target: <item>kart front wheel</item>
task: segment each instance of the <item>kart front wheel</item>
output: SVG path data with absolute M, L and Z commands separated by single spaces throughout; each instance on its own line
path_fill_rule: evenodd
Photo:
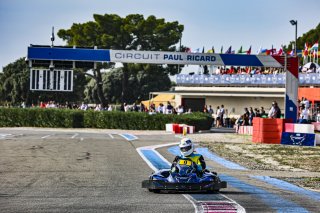
M 149 189 L 148 188 L 149 192 L 160 193 L 160 190 L 158 189 Z

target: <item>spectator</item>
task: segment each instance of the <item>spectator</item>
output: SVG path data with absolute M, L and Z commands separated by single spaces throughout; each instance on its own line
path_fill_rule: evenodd
M 157 109 L 157 112 L 160 113 L 164 113 L 164 105 L 161 103 L 160 103 Z
M 280 118 L 281 116 L 281 111 L 279 107 L 278 106 L 277 102 L 275 101 L 273 101 L 272 106 L 268 114 L 268 117 L 271 118 Z
M 208 112 L 208 113 L 212 115 L 214 112 L 211 105 L 209 105 Z
M 191 114 L 192 113 L 192 109 L 190 107 L 186 113 L 187 114 Z
M 302 104 L 304 104 L 306 109 L 309 109 L 310 105 L 309 99 L 308 101 L 305 97 L 302 97 L 301 105 Z
M 124 104 L 126 103 L 122 103 L 120 107 L 120 111 L 124 112 L 125 111 Z
M 221 73 L 220 67 L 218 67 L 215 71 L 215 73 L 216 75 L 220 75 Z
M 167 108 L 167 114 L 172 114 L 173 107 L 170 102 L 171 101 L 168 101 Z
M 178 116 L 179 115 L 183 113 L 184 111 L 183 106 L 181 105 L 179 105 L 177 111 Z
M 140 112 L 145 112 L 146 109 L 144 104 L 141 102 L 140 105 Z
M 79 109 L 83 110 L 87 110 L 88 109 L 88 105 L 83 102 L 82 103 Z
M 220 106 L 217 106 L 216 113 L 216 126 L 218 129 L 221 125 L 221 117 Z
M 308 115 L 309 117 L 308 109 L 304 106 L 306 105 L 302 105 L 301 107 L 299 119 L 299 123 L 303 123 L 305 124 L 309 122 L 307 122 L 308 120 Z
M 94 110 L 95 111 L 101 111 L 102 109 L 101 104 L 96 104 L 96 106 Z
M 224 105 L 221 105 L 220 112 L 220 114 L 221 126 L 224 127 L 224 118 L 225 112 Z
M 244 114 L 242 116 L 242 121 L 241 125 L 244 126 L 245 126 L 249 125 L 249 118 L 250 114 L 248 110 L 248 108 L 244 108 Z
M 254 111 L 255 113 L 255 117 L 261 117 L 261 116 L 260 112 L 258 108 L 255 108 Z
M 132 107 L 132 111 L 137 112 L 139 111 L 138 107 L 135 102 Z
M 45 103 L 41 101 L 39 107 L 42 108 L 46 108 L 46 104 Z
M 108 109 L 106 110 L 110 111 L 113 111 L 112 105 L 109 105 Z
M 156 112 L 156 108 L 154 103 L 153 102 L 150 106 L 149 112 Z
M 208 109 L 206 104 L 203 109 L 204 114 L 205 113 L 208 113 Z
M 249 110 L 249 125 L 253 126 L 252 125 L 252 122 L 254 117 L 256 116 L 254 112 L 252 107 L 250 107 Z
M 125 112 L 129 112 L 130 110 L 130 106 L 126 103 L 124 103 L 124 110 Z
M 267 117 L 264 107 L 260 107 L 260 114 L 262 118 L 263 118 Z

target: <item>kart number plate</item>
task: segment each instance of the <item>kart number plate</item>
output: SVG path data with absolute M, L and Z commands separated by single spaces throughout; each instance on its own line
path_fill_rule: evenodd
M 179 164 L 181 165 L 185 165 L 190 166 L 192 165 L 192 162 L 188 160 L 179 160 Z

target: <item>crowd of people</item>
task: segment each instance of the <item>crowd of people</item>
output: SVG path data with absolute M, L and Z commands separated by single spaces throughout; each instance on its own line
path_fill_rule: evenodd
M 279 68 L 271 67 L 272 68 L 264 67 L 236 67 L 233 66 L 229 67 L 218 67 L 214 70 L 212 74 L 220 75 L 223 74 L 247 74 L 251 75 L 260 74 L 277 74 L 284 73 L 284 69 L 283 68 Z
M 79 105 L 75 103 L 70 103 L 60 104 L 53 101 L 46 102 L 40 102 L 37 107 L 41 108 L 49 108 L 72 109 L 86 110 L 103 111 L 112 111 L 135 112 L 143 112 L 151 114 L 155 114 L 159 113 L 164 114 L 189 114 L 193 111 L 189 108 L 186 110 L 181 104 L 176 107 L 169 101 L 165 104 L 161 103 L 156 106 L 153 102 L 149 106 L 145 106 L 142 102 L 139 104 L 135 104 L 130 105 L 126 103 L 121 104 L 120 107 L 116 105 L 107 105 L 103 107 L 101 104 L 88 104 L 83 102 Z M 241 126 L 247 126 L 253 125 L 253 117 L 272 118 L 280 118 L 282 114 L 277 102 L 273 101 L 269 111 L 267 113 L 263 106 L 259 108 L 245 107 L 243 112 L 237 119 L 229 117 L 228 109 L 225 109 L 224 105 L 218 105 L 215 110 L 210 104 L 209 106 L 205 105 L 203 108 L 203 113 L 207 113 L 213 117 L 214 121 L 212 126 L 217 128 L 224 127 L 233 127 L 233 125 L 236 125 L 237 129 Z M 310 105 L 310 101 L 303 97 L 298 101 L 299 105 L 299 111 L 298 123 L 308 123 L 312 116 Z M 26 107 L 24 101 L 21 105 L 22 109 Z M 315 112 L 320 114 L 320 109 Z M 36 107 L 34 105 L 31 107 Z
M 192 112 L 190 108 L 186 111 L 182 105 L 180 105 L 176 107 L 173 106 L 169 100 L 165 106 L 162 102 L 157 106 L 153 103 L 150 104 L 150 106 L 145 106 L 142 102 L 139 104 L 134 103 L 130 105 L 126 103 L 121 104 L 120 107 L 117 105 L 112 105 L 106 104 L 108 105 L 104 106 L 101 104 L 88 104 L 84 102 L 83 102 L 79 105 L 75 103 L 69 103 L 67 102 L 64 104 L 57 103 L 54 101 L 43 102 L 41 101 L 38 106 L 33 105 L 30 107 L 48 108 L 71 109 L 87 110 L 102 111 L 112 111 L 135 112 L 145 112 L 151 114 L 161 113 L 164 114 L 181 114 L 186 113 L 188 114 Z M 21 105 L 22 108 L 26 108 L 25 102 L 22 102 Z
M 176 107 L 173 106 L 169 100 L 166 105 L 162 103 L 161 103 L 157 106 L 153 103 L 151 103 L 149 107 L 145 106 L 141 101 L 140 105 L 136 105 L 135 103 L 131 106 L 125 103 L 120 106 L 120 111 L 128 112 L 129 111 L 142 112 L 146 112 L 150 114 L 154 114 L 158 113 L 165 114 L 177 114 L 179 115 L 185 113 L 191 113 L 192 111 L 191 109 L 185 110 L 183 106 L 181 105 L 180 105 Z

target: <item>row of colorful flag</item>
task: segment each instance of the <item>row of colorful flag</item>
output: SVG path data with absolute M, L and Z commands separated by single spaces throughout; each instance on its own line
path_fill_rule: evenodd
M 320 55 L 319 54 L 319 47 L 318 42 L 317 42 L 310 46 L 306 43 L 305 44 L 305 48 L 302 50 L 297 50 L 297 55 L 298 55 L 306 57 L 310 56 L 310 55 L 315 57 Z M 272 48 L 270 49 L 263 49 L 261 46 L 257 52 L 258 55 L 284 55 L 285 53 L 282 46 L 278 50 L 272 46 Z M 251 52 L 251 47 L 247 50 L 243 50 L 242 45 L 240 48 L 237 52 L 234 50 L 232 50 L 232 46 L 230 46 L 224 53 L 223 49 L 223 45 L 220 50 L 221 55 L 222 54 L 244 54 L 251 55 L 252 51 Z M 214 47 L 206 51 L 204 47 L 203 46 L 202 52 L 200 48 L 198 48 L 193 51 L 192 52 L 191 48 L 186 48 L 186 52 L 193 53 L 217 53 Z M 293 56 L 295 51 L 293 49 L 289 51 L 288 50 L 287 54 Z

